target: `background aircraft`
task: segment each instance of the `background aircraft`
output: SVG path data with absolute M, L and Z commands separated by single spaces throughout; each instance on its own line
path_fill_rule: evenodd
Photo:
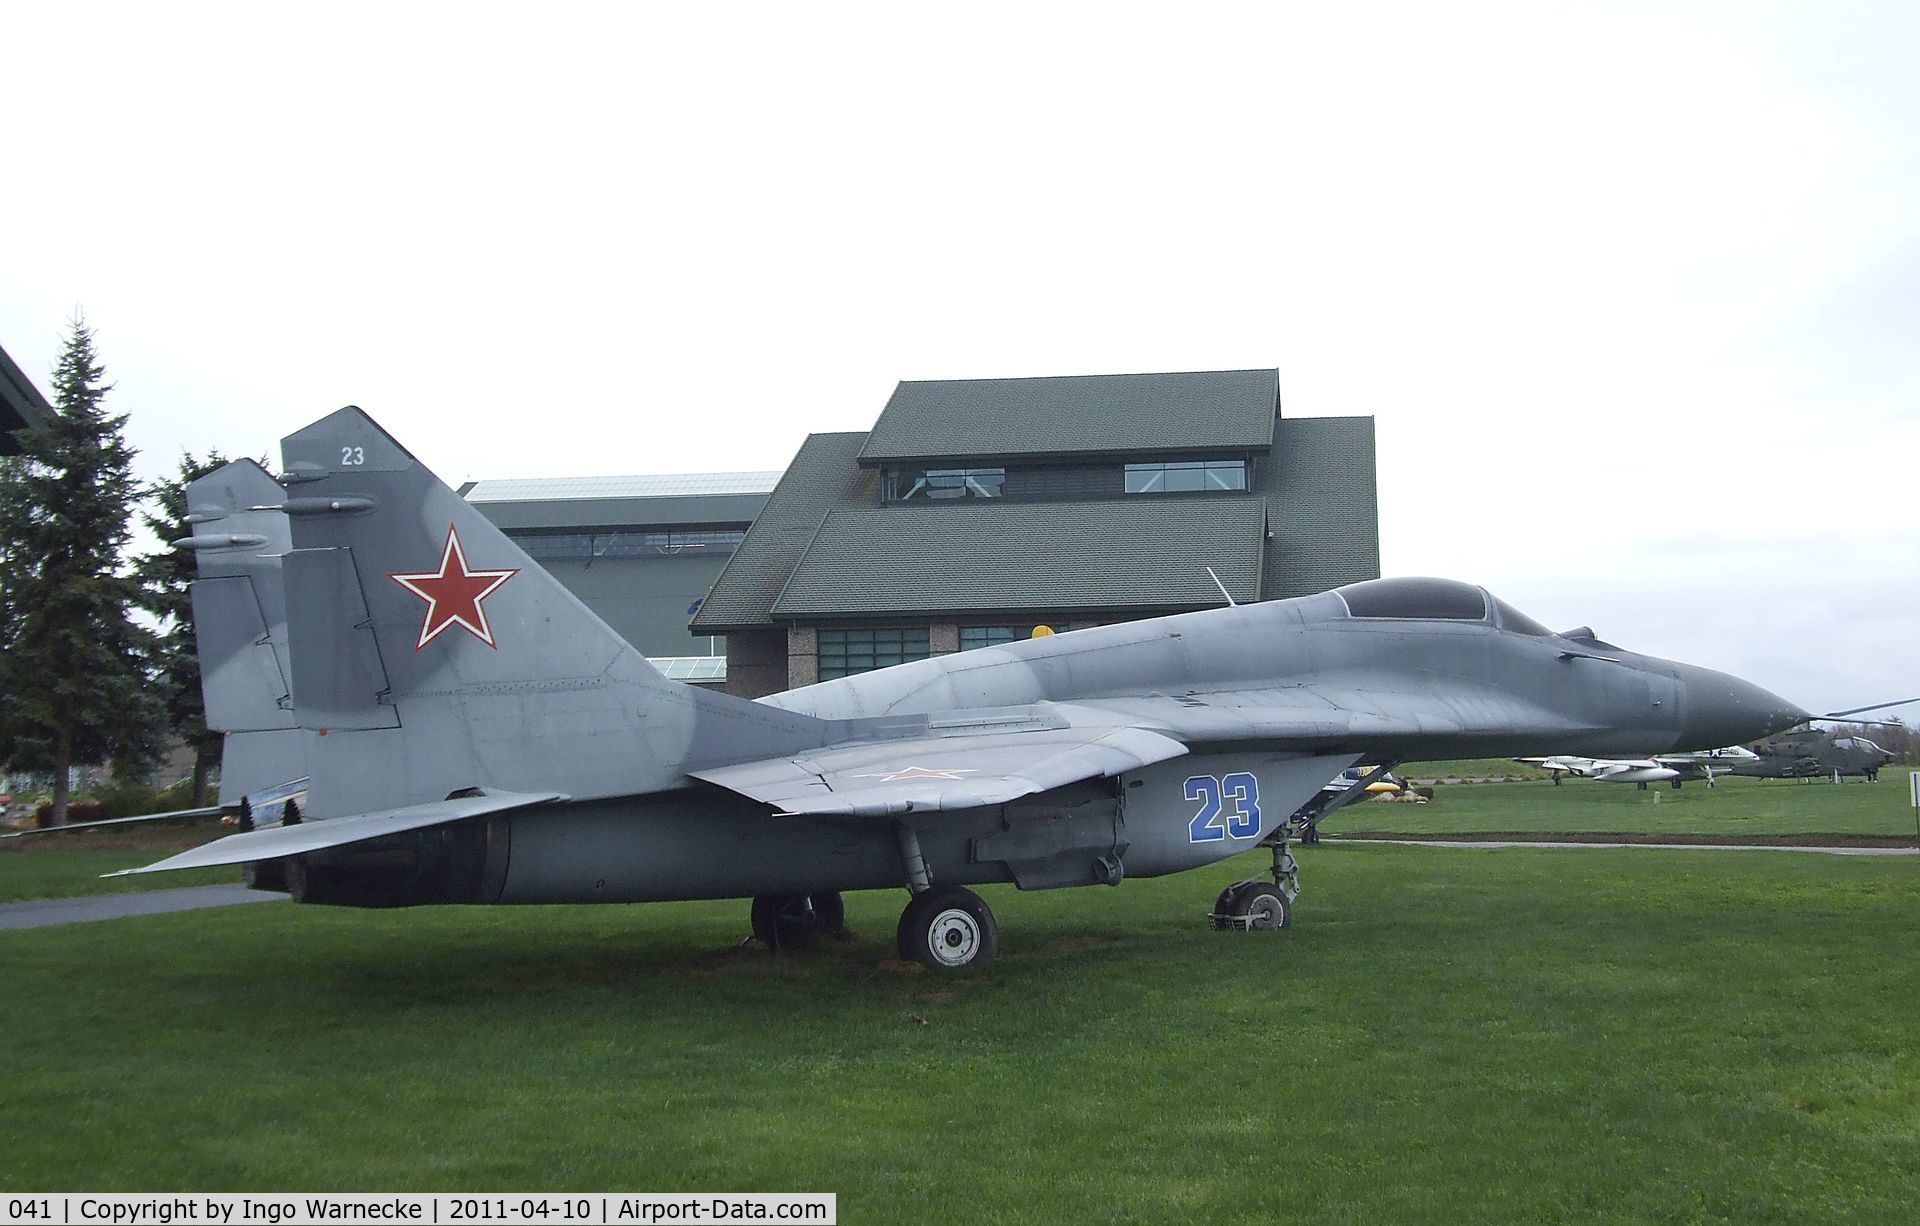
M 755 702 L 672 683 L 357 409 L 348 408 L 288 437 L 278 510 L 289 522 L 292 548 L 282 557 L 290 715 L 305 751 L 285 767 L 309 775 L 304 808 L 135 872 L 224 863 L 274 863 L 297 900 L 350 905 L 596 902 L 752 897 L 755 933 L 783 947 L 838 925 L 840 890 L 905 886 L 911 895 L 897 932 L 901 954 L 934 966 L 981 964 L 994 954 L 998 928 L 972 884 L 1006 881 L 1028 889 L 1104 883 L 1199 868 L 1261 844 L 1274 848 L 1273 881 L 1235 881 L 1215 906 L 1220 922 L 1284 927 L 1296 889 L 1286 817 L 1353 763 L 1537 753 L 1611 754 L 1639 746 L 1728 743 L 1805 720 L 1793 704 L 1727 675 L 1554 634 L 1477 587 L 1440 579 L 1380 579 L 1319 595 L 1124 623 L 950 655 L 809 686 Z M 217 583 L 260 548 L 228 524 L 265 506 L 237 498 L 194 502 L 204 572 Z
M 1895 755 L 1864 735 L 1841 735 L 1822 729 L 1803 727 L 1754 744 L 1754 760 L 1735 766 L 1736 774 L 1776 778 L 1831 778 L 1837 770 L 1842 776 L 1860 775 L 1871 781 L 1876 780 L 1880 769 L 1892 761 Z
M 1661 754 L 1639 759 L 1598 759 L 1569 755 L 1518 758 L 1514 759 L 1548 772 L 1555 786 L 1568 774 L 1611 782 L 1634 782 L 1644 789 L 1648 782 L 1668 781 L 1673 788 L 1678 788 L 1688 779 L 1704 779 L 1710 788 L 1717 776 L 1733 773 L 1737 764 L 1756 760 L 1756 755 L 1741 745 L 1711 750 Z

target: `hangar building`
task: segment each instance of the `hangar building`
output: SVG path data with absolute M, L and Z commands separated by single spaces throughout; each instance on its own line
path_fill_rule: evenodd
M 735 548 L 690 626 L 695 635 L 726 636 L 728 690 L 751 697 L 909 660 L 1027 637 L 1038 623 L 1062 629 L 1215 606 L 1223 599 L 1208 568 L 1237 602 L 1290 597 L 1379 576 L 1373 418 L 1283 418 L 1277 369 L 1220 372 L 902 382 L 870 432 L 810 435 Z
M 653 663 L 674 679 L 717 685 L 725 680 L 725 659 L 719 638 L 690 639 L 688 620 L 753 522 L 781 474 L 775 471 L 648 476 L 486 480 L 462 485 L 460 493 Z

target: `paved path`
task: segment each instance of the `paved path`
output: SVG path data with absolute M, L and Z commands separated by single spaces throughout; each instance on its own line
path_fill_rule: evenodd
M 1920 856 L 1920 847 L 1810 846 L 1759 844 L 1718 844 L 1568 841 L 1513 841 L 1422 839 L 1379 839 L 1326 836 L 1323 842 L 1386 845 L 1408 845 L 1465 849 L 1480 848 L 1500 849 L 1505 848 L 1642 848 L 1676 850 L 1803 852 L 1849 856 Z
M 241 884 L 180 888 L 69 898 L 37 900 L 0 905 L 0 930 L 26 928 L 255 903 L 286 900 L 286 895 L 248 889 Z

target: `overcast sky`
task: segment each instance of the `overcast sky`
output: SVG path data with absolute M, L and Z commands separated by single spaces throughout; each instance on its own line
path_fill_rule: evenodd
M 897 380 L 1278 366 L 1287 415 L 1376 417 L 1384 570 L 1479 581 L 1556 627 L 1587 623 L 1622 645 L 1735 671 L 1816 710 L 1920 694 L 1920 72 L 1920 5 L 1490 5 L 1084 6 L 954 6 L 10 5 L 0 16 L 9 183 L 0 203 L 0 344 L 44 386 L 74 308 L 85 309 L 147 476 L 171 468 L 182 448 L 275 455 L 278 438 L 343 403 L 361 404 L 445 479 L 782 468 L 807 432 L 869 428 Z

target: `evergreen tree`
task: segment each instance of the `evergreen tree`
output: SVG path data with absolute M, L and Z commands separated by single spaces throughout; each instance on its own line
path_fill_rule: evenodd
M 120 565 L 138 492 L 131 470 L 133 452 L 121 436 L 126 418 L 106 412 L 104 373 L 94 354 L 92 332 L 76 317 L 53 377 L 55 419 L 45 427 L 19 434 L 24 453 L 9 463 L 0 491 L 0 758 L 16 769 L 51 773 L 54 783 L 52 823 L 64 824 L 72 766 L 149 758 L 156 747 L 161 715 L 146 672 L 153 636 L 129 618 L 140 601 L 139 582 Z
M 193 807 L 206 806 L 210 771 L 220 760 L 222 734 L 207 730 L 189 587 L 196 573 L 193 554 L 165 548 L 140 560 L 136 570 L 145 591 L 146 608 L 161 622 L 155 638 L 152 670 L 158 692 L 165 705 L 167 727 L 194 752 Z M 217 450 L 200 459 L 183 452 L 175 479 L 159 481 L 148 489 L 155 508 L 142 514 L 143 523 L 163 544 L 192 535 L 192 525 L 188 524 L 186 485 L 228 463 Z

